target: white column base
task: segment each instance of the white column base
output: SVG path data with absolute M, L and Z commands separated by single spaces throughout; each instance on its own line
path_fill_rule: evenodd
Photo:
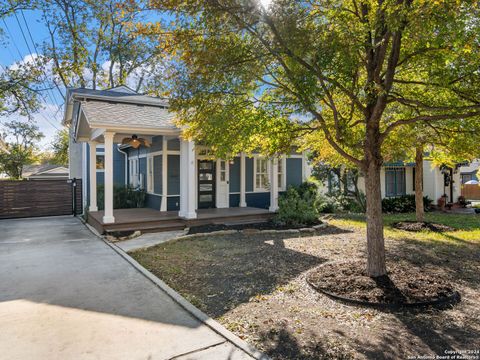
M 196 219 L 197 217 L 197 213 L 195 212 L 188 212 L 190 213 L 186 213 L 183 217 L 183 218 L 188 219 Z
M 96 206 L 89 206 L 89 212 L 94 212 L 98 211 L 98 207 Z
M 160 211 L 164 212 L 167 211 L 167 196 L 162 196 L 161 202 Z
M 112 216 L 104 216 L 102 220 L 104 224 L 108 224 L 113 223 L 115 222 L 115 218 Z

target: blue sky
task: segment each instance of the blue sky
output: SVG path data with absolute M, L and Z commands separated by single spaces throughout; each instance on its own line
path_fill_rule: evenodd
M 0 63 L 5 67 L 9 66 L 23 59 L 31 53 L 36 51 L 29 34 L 25 22 L 27 23 L 32 37 L 39 51 L 41 51 L 41 44 L 48 39 L 48 31 L 41 22 L 41 13 L 38 11 L 24 11 L 22 17 L 22 13 L 17 13 L 17 19 L 13 15 L 0 21 L 0 27 L 4 32 L 4 36 L 3 43 L 0 47 Z M 42 100 L 44 108 L 34 115 L 34 120 L 43 132 L 45 137 L 41 144 L 42 148 L 46 148 L 51 141 L 57 129 L 61 129 L 62 110 L 58 107 L 62 105 L 62 100 L 58 93 L 52 90 L 42 96 L 45 98 Z M 22 27 L 26 40 L 23 37 L 20 27 Z M 15 115 L 11 117 L 17 119 L 22 117 Z
M 30 11 L 17 12 L 16 17 L 13 15 L 0 21 L 0 27 L 4 33 L 0 43 L 0 68 L 10 66 L 16 62 L 22 61 L 32 53 L 36 53 L 34 42 L 39 53 L 42 51 L 42 45 L 45 41 L 49 43 L 49 34 L 47 29 L 41 19 L 42 15 L 40 11 L 28 10 Z M 34 120 L 45 136 L 41 143 L 41 147 L 45 149 L 49 146 L 57 130 L 62 128 L 61 122 L 63 115 L 63 99 L 55 88 L 51 90 L 42 92 L 41 100 L 44 108 L 34 115 Z M 164 14 L 160 15 L 155 11 L 149 11 L 146 18 L 151 21 L 158 21 L 160 17 L 164 19 L 171 19 L 168 15 Z M 10 119 L 15 118 L 23 118 L 17 115 L 12 115 Z M 9 118 L 0 118 L 3 122 Z

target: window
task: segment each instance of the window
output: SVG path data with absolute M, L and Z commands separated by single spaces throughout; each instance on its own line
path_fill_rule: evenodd
M 129 162 L 129 182 L 131 186 L 136 187 L 139 185 L 139 164 L 138 159 L 130 159 Z
M 405 167 L 386 167 L 385 170 L 385 189 L 386 189 L 385 193 L 387 197 L 392 197 L 404 195 L 406 194 L 405 181 Z
M 154 159 L 152 156 L 147 158 L 147 192 L 153 193 L 154 189 Z
M 220 160 L 220 180 L 221 182 L 225 182 L 226 180 L 226 161 L 224 160 Z
M 105 161 L 105 157 L 104 154 L 97 154 L 96 157 L 96 167 L 97 171 L 100 170 L 104 170 Z
M 268 160 L 262 157 L 255 157 L 254 171 L 255 177 L 255 190 L 258 191 L 266 191 L 269 189 L 268 172 Z

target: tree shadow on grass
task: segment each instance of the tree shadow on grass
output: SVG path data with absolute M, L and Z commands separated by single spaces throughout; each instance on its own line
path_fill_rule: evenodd
M 458 243 L 438 242 L 427 242 L 408 239 L 403 242 L 395 242 L 393 247 L 389 248 L 387 259 L 406 262 L 424 271 L 435 274 L 439 277 L 448 279 L 455 289 L 461 293 L 462 301 L 453 307 L 440 310 L 431 308 L 405 309 L 392 312 L 394 316 L 393 322 L 382 324 L 383 335 L 380 342 L 373 343 L 363 340 L 355 339 L 357 347 L 361 348 L 368 358 L 389 359 L 398 357 L 401 348 L 404 356 L 428 355 L 430 354 L 445 355 L 445 351 L 455 349 L 472 350 L 480 348 L 480 326 L 471 320 L 480 318 L 480 296 L 479 292 L 480 276 L 478 269 L 478 261 L 480 257 L 480 245 L 475 243 L 462 241 Z M 397 351 L 392 353 L 391 344 L 397 344 Z
M 189 240 L 184 240 L 161 247 L 158 252 L 152 249 L 131 254 L 145 266 L 175 289 L 186 296 L 188 300 L 213 317 L 220 317 L 226 312 L 244 303 L 269 294 L 279 287 L 287 284 L 302 273 L 327 261 L 328 259 L 292 249 L 285 246 L 285 240 L 293 241 L 304 235 L 298 234 L 268 234 L 255 232 L 251 234 L 236 234 L 219 237 L 207 236 Z M 338 228 L 332 228 L 327 232 L 349 232 Z M 159 261 L 160 255 L 165 259 Z M 319 239 L 311 241 L 322 241 Z
M 273 328 L 266 332 L 260 333 L 260 340 L 265 347 L 263 351 L 267 355 L 273 359 L 278 360 L 311 360 L 334 359 L 353 359 L 353 355 L 337 341 L 315 338 L 310 340 L 305 344 L 301 344 L 297 338 L 284 328 Z

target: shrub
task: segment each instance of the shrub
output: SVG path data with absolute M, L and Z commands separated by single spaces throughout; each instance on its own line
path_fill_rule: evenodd
M 402 213 L 415 212 L 416 208 L 415 201 L 415 195 L 404 195 L 399 197 L 387 198 L 382 199 L 382 208 L 383 212 L 388 213 Z M 424 205 L 425 211 L 431 210 L 430 209 L 433 201 L 427 196 L 424 196 Z
M 318 212 L 321 213 L 334 213 L 336 210 L 335 202 L 333 198 L 329 196 L 327 196 L 319 195 L 317 199 L 316 198 L 315 206 Z
M 298 187 L 290 186 L 285 193 L 280 196 L 279 201 L 279 209 L 274 221 L 279 224 L 287 226 L 298 227 L 311 225 L 317 223 L 319 215 L 315 203 L 317 196 L 317 189 L 315 185 L 312 186 L 303 184 Z
M 140 189 L 136 189 L 129 185 L 125 186 L 114 185 L 113 194 L 113 205 L 114 209 L 131 208 L 142 208 L 145 204 L 146 192 Z M 104 210 L 104 185 L 99 185 L 97 188 L 97 202 L 99 210 Z
M 316 203 L 317 208 L 320 213 L 349 212 L 347 213 L 361 213 L 365 212 L 363 207 L 356 198 L 346 195 L 342 192 L 336 192 L 323 196 L 319 196 Z M 362 192 L 360 195 L 364 204 L 365 202 L 364 198 L 365 196 Z

